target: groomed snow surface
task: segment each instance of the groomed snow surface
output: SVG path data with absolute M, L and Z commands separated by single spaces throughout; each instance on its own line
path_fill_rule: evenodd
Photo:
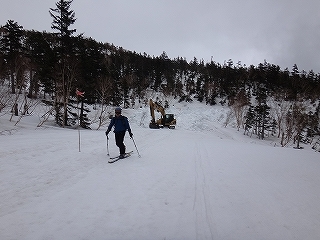
M 8 116 L 1 116 L 0 124 L 0 240 L 109 240 L 135 239 L 139 240 L 170 239 L 188 240 L 199 239 L 240 240 L 320 240 L 320 154 L 306 146 L 302 151 L 291 147 L 283 148 L 279 147 L 279 139 L 258 140 L 255 136 L 249 137 L 232 127 L 224 127 L 227 109 L 217 106 L 212 107 L 197 103 L 172 105 L 168 112 L 174 113 L 177 119 L 177 129 L 148 129 L 148 123 L 150 119 L 148 107 L 124 110 L 123 114 L 129 118 L 140 158 L 132 140 L 126 135 L 125 142 L 128 150 L 133 150 L 134 154 L 129 158 L 121 160 L 113 164 L 108 164 L 105 130 L 78 130 L 55 127 L 51 122 L 47 122 L 41 127 L 36 127 L 40 119 L 35 116 L 26 116 L 14 127 L 15 117 L 11 123 Z M 113 134 L 110 134 L 109 144 L 110 156 L 118 156 L 118 149 L 115 145 Z M 79 131 L 81 140 L 79 150 Z

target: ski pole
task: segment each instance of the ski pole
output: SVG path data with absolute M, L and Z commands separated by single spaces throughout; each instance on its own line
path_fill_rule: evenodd
M 130 138 L 132 139 L 135 146 L 136 150 L 138 154 L 139 159 L 141 156 L 139 153 L 138 149 L 135 142 L 133 137 Z
M 107 147 L 107 156 L 109 156 L 109 149 L 108 144 L 109 140 L 108 142 L 109 138 L 107 135 L 106 137 L 107 145 L 106 143 Z

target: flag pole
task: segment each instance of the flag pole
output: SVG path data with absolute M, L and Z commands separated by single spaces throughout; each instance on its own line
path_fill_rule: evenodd
M 81 144 L 80 129 L 80 114 L 79 103 L 79 99 L 82 97 L 84 97 L 84 93 L 86 92 L 82 92 L 77 89 L 79 88 L 76 88 L 76 94 L 78 102 L 77 101 L 78 115 L 78 134 L 79 148 L 79 152 L 81 152 Z
M 79 104 L 79 97 L 78 100 L 77 106 L 78 110 L 78 142 L 79 152 L 81 152 L 81 144 L 80 129 L 80 119 Z

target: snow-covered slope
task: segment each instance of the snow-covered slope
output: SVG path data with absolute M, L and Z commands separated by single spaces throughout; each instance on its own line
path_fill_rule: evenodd
M 245 136 L 241 132 L 223 125 L 227 110 L 221 107 L 211 107 L 196 103 L 189 104 L 174 104 L 169 111 L 175 113 L 177 120 L 176 130 L 162 129 L 157 130 L 148 128 L 149 116 L 148 108 L 124 110 L 124 114 L 129 118 L 140 158 L 131 139 L 127 135 L 125 140 L 128 150 L 134 150 L 133 156 L 109 165 L 104 130 L 80 130 L 80 151 L 79 150 L 79 132 L 75 130 L 57 128 L 45 124 L 40 128 L 36 128 L 38 118 L 32 116 L 26 117 L 16 126 L 5 117 L 0 118 L 0 239 L 19 239 L 32 240 L 55 239 L 197 239 L 224 239 L 262 240 L 304 239 L 313 240 L 320 239 L 320 174 L 320 155 L 312 150 L 275 147 L 276 143 L 269 140 L 263 141 Z M 118 151 L 112 135 L 109 141 L 110 156 L 118 155 Z

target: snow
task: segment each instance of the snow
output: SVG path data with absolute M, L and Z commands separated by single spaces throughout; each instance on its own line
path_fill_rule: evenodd
M 170 107 L 170 112 L 174 113 L 177 119 L 177 129 L 148 129 L 148 123 L 150 119 L 148 107 L 124 110 L 124 115 L 128 116 L 137 148 L 127 134 L 125 141 L 128 150 L 134 150 L 134 154 L 129 158 L 121 160 L 113 164 L 108 164 L 105 129 L 95 130 L 79 130 L 58 128 L 48 122 L 37 128 L 39 120 L 36 116 L 26 116 L 15 126 L 15 118 L 10 123 L 9 116 L 1 116 L 0 123 L 0 239 L 46 240 L 65 239 L 79 240 L 88 239 L 181 239 L 264 240 L 302 239 L 311 240 L 320 239 L 320 165 L 319 154 L 306 146 L 302 151 L 291 147 L 283 148 L 279 147 L 279 139 L 258 140 L 254 135 L 250 138 L 231 126 L 224 127 L 228 109 L 220 106 L 209 106 L 194 102 L 192 103 L 177 103 Z M 109 140 L 109 149 L 111 157 L 119 154 L 112 133 Z M 81 142 L 79 147 L 79 132 Z M 139 159 L 137 149 L 141 155 Z

